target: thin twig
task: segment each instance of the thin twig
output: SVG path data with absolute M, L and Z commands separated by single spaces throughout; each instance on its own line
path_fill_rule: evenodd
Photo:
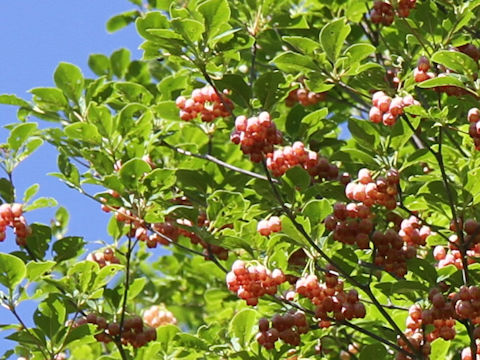
M 262 175 L 234 166 L 223 161 L 215 157 L 208 154 L 199 154 L 193 153 L 187 150 L 182 149 L 169 144 L 162 139 L 161 144 L 177 152 L 186 156 L 189 156 L 209 161 L 233 171 L 255 178 L 266 181 L 268 181 L 268 178 Z M 279 182 L 276 180 L 272 180 L 276 183 Z

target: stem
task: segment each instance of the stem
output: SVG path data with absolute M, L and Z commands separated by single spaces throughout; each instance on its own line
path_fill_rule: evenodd
M 368 285 L 364 285 L 351 276 L 346 272 L 331 258 L 320 248 L 305 230 L 301 224 L 297 222 L 294 215 L 291 211 L 285 204 L 273 181 L 271 181 L 271 176 L 269 172 L 264 158 L 262 162 L 265 173 L 268 178 L 274 195 L 287 216 L 292 222 L 296 228 L 304 237 L 307 241 L 320 255 L 320 256 L 337 269 L 340 274 L 351 283 L 364 291 L 383 316 L 396 332 L 414 353 L 418 354 L 420 359 L 424 358 L 422 354 L 418 351 L 408 339 L 395 322 L 378 301 Z
M 23 321 L 16 311 L 15 307 L 13 303 L 10 298 L 10 300 L 8 304 L 9 309 L 25 331 L 37 342 L 38 348 L 41 352 L 45 359 L 46 360 L 50 359 L 49 358 L 48 354 L 44 348 L 40 341 L 30 330 Z
M 126 261 L 125 287 L 123 300 L 120 327 L 120 333 L 119 337 L 121 338 L 123 332 L 123 328 L 125 317 L 127 300 L 129 287 L 130 273 L 130 263 L 132 248 L 131 240 L 131 236 L 132 235 L 128 234 L 128 240 L 126 258 L 127 263 Z M 120 347 L 122 347 L 121 344 Z
M 161 144 L 179 153 L 184 155 L 206 160 L 233 171 L 255 178 L 266 181 L 268 181 L 268 178 L 262 175 L 234 166 L 223 161 L 211 155 L 207 154 L 199 154 L 193 153 L 187 150 L 182 149 L 169 144 L 163 140 L 162 140 Z M 278 183 L 278 180 L 274 180 L 275 183 Z

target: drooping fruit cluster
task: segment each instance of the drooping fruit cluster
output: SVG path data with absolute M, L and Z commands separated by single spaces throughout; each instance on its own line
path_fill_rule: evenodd
M 86 317 L 78 319 L 73 325 L 73 327 L 77 327 L 89 323 L 97 326 L 97 330 L 102 331 L 94 336 L 97 341 L 105 343 L 109 343 L 121 335 L 120 341 L 125 345 L 130 344 L 135 348 L 139 348 L 146 345 L 151 341 L 156 340 L 156 329 L 149 327 L 144 327 L 143 321 L 141 317 L 137 316 L 125 319 L 122 330 L 120 324 L 116 322 L 108 323 L 104 317 L 89 313 Z
M 291 107 L 298 103 L 299 103 L 303 106 L 307 106 L 314 105 L 321 101 L 324 101 L 326 97 L 326 92 L 317 93 L 310 91 L 304 87 L 300 87 L 300 88 L 290 91 L 285 101 L 286 106 Z
M 414 78 L 415 82 L 422 82 L 430 79 L 435 77 L 435 73 L 429 71 L 431 67 L 430 61 L 425 56 L 421 56 L 417 62 L 417 66 L 414 70 Z
M 433 288 L 429 294 L 429 299 L 433 306 L 431 310 L 423 310 L 421 318 L 422 325 L 426 325 L 433 324 L 434 330 L 426 335 L 427 340 L 431 342 L 432 341 L 439 337 L 443 338 L 445 340 L 451 340 L 455 337 L 456 333 L 454 326 L 455 326 L 455 319 L 456 315 L 455 310 L 455 306 L 451 299 L 445 297 L 438 288 Z
M 233 102 L 225 96 L 219 97 L 214 88 L 210 86 L 206 86 L 200 89 L 194 89 L 191 94 L 191 98 L 187 98 L 183 96 L 179 96 L 176 100 L 176 105 L 180 110 L 180 118 L 185 121 L 190 121 L 194 119 L 200 114 L 202 122 L 210 122 L 219 117 L 228 117 L 233 109 Z M 224 95 L 228 94 L 228 91 L 224 91 Z
M 390 229 L 383 233 L 379 231 L 375 231 L 372 236 L 372 240 L 376 248 L 374 263 L 378 266 L 383 268 L 387 271 L 394 274 L 399 277 L 403 278 L 407 272 L 407 265 L 406 260 L 415 257 L 416 253 L 416 247 L 405 245 L 404 242 L 397 232 L 392 229 Z
M 403 240 L 408 245 L 416 246 L 421 245 L 425 245 L 427 237 L 431 235 L 431 231 L 429 227 L 425 225 L 422 225 L 418 218 L 412 215 L 407 219 L 403 220 L 401 224 L 401 229 L 399 232 L 399 234 Z
M 173 324 L 173 325 L 177 324 L 177 320 L 173 314 L 168 310 L 167 310 L 163 304 L 161 306 L 155 305 L 146 310 L 143 315 L 143 321 L 149 326 L 153 328 L 157 328 L 164 325 Z
M 369 248 L 369 235 L 373 229 L 372 215 L 370 208 L 361 203 L 360 204 L 352 203 L 347 204 L 341 203 L 335 203 L 333 214 L 329 215 L 325 220 L 325 225 L 326 229 L 333 232 L 333 239 L 346 244 L 355 244 L 361 249 L 365 249 Z
M 460 243 L 457 233 L 449 237 L 448 251 L 443 246 L 439 245 L 435 247 L 433 252 L 434 258 L 438 261 L 437 265 L 440 269 L 449 265 L 453 265 L 458 269 L 463 269 L 462 255 L 459 249 Z M 480 223 L 473 219 L 468 219 L 464 222 L 461 220 L 458 221 L 459 226 L 464 230 L 464 243 L 469 244 L 469 247 L 466 251 L 467 259 L 467 264 L 471 264 L 476 262 L 476 258 L 480 258 Z M 450 225 L 450 230 L 455 231 L 457 230 L 457 225 L 455 221 L 452 221 Z
M 280 218 L 276 216 L 272 216 L 267 220 L 262 220 L 258 222 L 257 227 L 257 232 L 264 236 L 268 236 L 272 233 L 281 231 L 281 222 Z
M 359 170 L 358 175 L 358 182 L 350 182 L 346 187 L 345 192 L 348 199 L 361 202 L 369 207 L 375 204 L 385 206 L 387 209 L 392 210 L 396 208 L 396 196 L 398 191 L 397 187 L 400 179 L 398 171 L 394 169 L 388 170 L 385 177 L 380 176 L 376 178 L 376 180 L 373 179 L 370 170 L 364 168 Z
M 156 248 L 157 244 L 167 246 L 173 241 L 175 243 L 180 235 L 184 236 L 190 239 L 191 243 L 195 245 L 197 244 L 201 245 L 206 259 L 210 259 L 210 253 L 216 256 L 221 260 L 226 260 L 228 257 L 228 250 L 220 246 L 208 243 L 202 239 L 193 231 L 193 223 L 187 219 L 175 219 L 171 217 L 166 217 L 165 222 L 159 223 L 151 224 L 151 232 L 148 228 L 146 223 L 137 217 L 129 210 L 122 207 L 117 209 L 115 215 L 117 220 L 126 224 L 131 224 L 131 229 L 130 236 L 134 237 L 140 241 L 145 242 L 148 248 Z M 206 221 L 205 214 L 199 214 L 197 225 L 201 227 L 208 227 Z
M 111 248 L 106 248 L 103 252 L 101 251 L 91 253 L 87 256 L 87 260 L 96 262 L 100 267 L 101 268 L 102 268 L 107 265 L 114 264 L 119 264 L 120 260 L 116 257 L 113 249 Z
M 414 70 L 414 79 L 417 83 L 425 81 L 437 77 L 435 73 L 429 71 L 431 66 L 430 62 L 425 56 L 421 56 L 418 61 L 417 66 Z M 446 86 L 439 86 L 434 88 L 435 91 L 440 92 L 444 92 L 448 95 L 455 96 L 459 96 L 464 95 L 468 93 L 466 90 L 456 86 L 448 85 Z M 440 70 L 446 71 L 439 74 L 438 77 L 443 77 L 452 72 L 450 69 L 445 69 L 444 67 L 440 67 Z
M 378 123 L 382 122 L 386 126 L 394 126 L 399 115 L 403 114 L 403 108 L 407 106 L 413 105 L 418 103 L 411 95 L 407 95 L 403 97 L 396 97 L 392 99 L 391 97 L 387 95 L 382 91 L 378 91 L 373 94 L 372 101 L 373 106 L 371 108 L 369 112 L 369 118 L 371 122 Z
M 382 24 L 388 26 L 392 24 L 394 20 L 395 10 L 391 4 L 384 1 L 375 1 L 373 5 L 373 9 L 371 10 L 370 15 L 371 21 L 375 24 Z M 398 2 L 397 15 L 404 18 L 409 16 L 410 10 L 415 7 L 416 0 L 400 0 Z
M 320 156 L 315 152 L 310 150 L 306 150 L 304 144 L 298 140 L 291 146 L 287 146 L 281 149 L 277 149 L 272 153 L 267 154 L 267 166 L 272 172 L 274 176 L 278 177 L 283 175 L 286 171 L 295 166 L 299 165 L 309 172 L 312 177 L 317 177 L 318 175 L 319 180 L 330 180 L 337 179 L 339 174 L 338 168 L 336 165 L 330 164 L 327 158 Z
M 251 265 L 247 267 L 247 264 L 241 260 L 237 260 L 232 264 L 232 269 L 226 276 L 227 285 L 229 290 L 236 293 L 238 297 L 245 300 L 247 305 L 254 306 L 258 304 L 258 298 L 266 294 L 273 295 L 277 292 L 277 287 L 287 280 L 281 269 L 270 270 L 261 265 Z
M 431 351 L 431 345 L 429 341 L 425 339 L 422 326 L 422 310 L 419 305 L 413 304 L 409 309 L 409 315 L 406 320 L 406 326 L 407 328 L 404 334 L 415 349 L 421 352 L 427 359 Z M 397 340 L 398 345 L 402 347 L 405 351 L 411 352 L 411 350 L 405 341 L 399 336 Z M 411 360 L 412 358 L 404 354 L 399 352 L 396 356 L 396 360 Z
M 230 138 L 233 143 L 241 145 L 241 149 L 244 154 L 248 154 L 253 162 L 258 162 L 262 161 L 264 155 L 273 152 L 273 146 L 276 145 L 281 144 L 283 140 L 281 132 L 277 129 L 268 112 L 261 112 L 259 115 L 249 118 L 243 115 L 237 117 L 235 121 L 235 129 L 231 134 Z
M 343 282 L 338 280 L 337 276 L 330 273 L 325 274 L 325 283 L 321 284 L 318 280 L 317 276 L 311 274 L 298 280 L 296 284 L 296 292 L 301 295 L 310 299 L 312 303 L 316 306 L 315 313 L 316 318 L 320 319 L 319 326 L 325 328 L 330 326 L 332 317 L 337 321 L 350 320 L 354 318 L 363 318 L 366 314 L 366 310 L 364 305 L 359 300 L 357 291 L 352 289 L 346 293 L 343 288 Z
M 471 108 L 468 112 L 468 120 L 470 124 L 469 130 L 469 134 L 472 138 L 474 142 L 475 148 L 478 151 L 480 151 L 480 110 L 477 108 Z
M 24 216 L 23 215 L 23 211 L 22 204 L 17 203 L 9 204 L 5 203 L 5 204 L 0 205 L 0 242 L 4 241 L 6 237 L 6 232 L 7 226 L 12 227 L 16 236 L 16 241 L 17 245 L 22 246 L 27 246 L 26 238 L 30 235 L 32 230 L 28 225 Z
M 259 332 L 256 336 L 256 339 L 260 345 L 269 350 L 273 349 L 275 342 L 279 339 L 292 346 L 298 346 L 300 343 L 300 335 L 309 332 L 309 325 L 304 313 L 295 309 L 291 309 L 285 315 L 276 314 L 272 317 L 271 322 L 266 318 L 261 318 L 259 321 Z

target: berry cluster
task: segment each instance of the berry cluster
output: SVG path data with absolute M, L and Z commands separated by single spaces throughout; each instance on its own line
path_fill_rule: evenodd
M 430 61 L 425 57 L 423 56 L 418 59 L 417 68 L 414 69 L 414 78 L 415 82 L 422 82 L 436 77 L 436 74 L 433 72 L 429 72 L 431 66 Z M 440 92 L 444 92 L 448 95 L 455 96 L 460 96 L 468 93 L 466 90 L 456 86 L 446 85 L 448 86 L 439 86 L 434 88 L 435 91 Z M 438 74 L 438 77 L 442 77 L 453 71 L 443 68 L 446 72 Z
M 4 241 L 6 237 L 6 230 L 7 226 L 12 227 L 16 236 L 16 243 L 20 246 L 27 246 L 26 238 L 31 234 L 31 229 L 28 225 L 24 216 L 23 215 L 23 211 L 22 204 L 15 203 L 11 204 L 4 204 L 0 205 L 0 242 Z
M 373 229 L 372 216 L 370 208 L 361 203 L 360 204 L 352 203 L 347 204 L 341 203 L 335 203 L 333 214 L 326 217 L 325 222 L 326 229 L 333 232 L 333 240 L 348 244 L 355 244 L 361 249 L 365 249 L 369 248 L 369 235 Z
M 359 300 L 357 291 L 353 289 L 346 293 L 343 288 L 343 282 L 339 281 L 337 276 L 330 273 L 325 275 L 325 284 L 321 284 L 316 276 L 311 274 L 298 280 L 296 284 L 296 292 L 301 295 L 310 299 L 312 303 L 316 306 L 315 313 L 316 318 L 320 319 L 319 326 L 325 328 L 331 326 L 331 319 L 333 318 L 337 321 L 350 320 L 354 318 L 363 318 L 366 314 L 366 310 L 364 305 Z
M 431 231 L 429 227 L 424 225 L 422 226 L 418 218 L 412 215 L 407 219 L 403 220 L 401 224 L 401 228 L 399 234 L 403 240 L 407 245 L 417 246 L 426 244 L 426 238 L 431 235 Z
M 193 90 L 191 94 L 191 98 L 187 98 L 183 96 L 179 96 L 176 100 L 176 105 L 180 110 L 180 118 L 185 121 L 190 121 L 194 119 L 200 114 L 202 122 L 210 122 L 219 117 L 228 117 L 233 109 L 233 102 L 225 96 L 220 97 L 212 86 L 206 86 L 202 88 Z M 228 91 L 224 91 L 224 94 L 228 94 Z
M 271 324 L 267 318 L 261 318 L 259 321 L 259 332 L 256 337 L 259 344 L 269 350 L 273 349 L 275 342 L 279 339 L 292 346 L 298 346 L 300 343 L 300 335 L 309 332 L 309 325 L 305 315 L 303 312 L 292 309 L 283 315 L 276 314 L 272 317 Z
M 228 257 L 228 250 L 220 246 L 207 243 L 191 230 L 193 226 L 192 222 L 186 219 L 175 219 L 167 217 L 165 222 L 152 224 L 151 226 L 152 232 L 149 231 L 144 221 L 138 218 L 129 210 L 122 207 L 117 209 L 115 216 L 117 221 L 132 225 L 130 236 L 134 237 L 140 241 L 145 242 L 148 248 L 156 248 L 157 244 L 167 246 L 170 244 L 169 239 L 173 241 L 177 241 L 178 237 L 182 235 L 190 239 L 192 244 L 199 244 L 203 247 L 206 260 L 210 258 L 210 254 L 214 254 L 221 260 L 226 260 Z M 205 214 L 199 215 L 198 226 L 207 226 Z
M 397 186 L 400 179 L 398 171 L 394 169 L 388 170 L 385 177 L 380 176 L 375 180 L 373 180 L 370 170 L 364 168 L 359 170 L 358 175 L 358 182 L 352 182 L 346 185 L 345 193 L 348 199 L 358 201 L 370 207 L 375 204 L 385 206 L 387 209 L 392 210 L 396 207 Z
M 240 260 L 236 260 L 232 266 L 232 270 L 227 274 L 226 279 L 228 289 L 233 292 L 236 292 L 238 297 L 245 300 L 247 305 L 254 306 L 258 304 L 258 298 L 266 294 L 273 295 L 277 292 L 277 287 L 286 280 L 285 276 L 280 269 L 274 269 L 272 272 L 261 265 L 252 265 L 248 267 L 244 261 Z
M 406 260 L 415 257 L 416 253 L 415 247 L 405 245 L 399 234 L 392 229 L 390 229 L 383 233 L 379 231 L 375 231 L 372 236 L 372 240 L 376 248 L 374 263 L 379 266 L 401 278 L 405 276 L 407 272 L 407 265 Z
M 474 142 L 475 148 L 478 151 L 480 151 L 480 110 L 477 108 L 471 108 L 468 112 L 468 120 L 470 124 L 469 130 L 469 134 L 472 138 Z
M 456 315 L 454 302 L 444 296 L 437 287 L 429 292 L 429 299 L 433 306 L 431 310 L 423 310 L 421 317 L 422 325 L 426 325 L 433 324 L 434 330 L 426 335 L 427 340 L 431 342 L 432 341 L 439 337 L 443 338 L 445 340 L 451 340 L 455 337 L 456 333 L 454 328 Z
M 459 249 L 460 242 L 456 234 L 449 237 L 449 251 L 442 246 L 439 245 L 435 247 L 433 253 L 434 257 L 438 262 L 437 266 L 440 268 L 450 265 L 454 265 L 458 269 L 463 269 L 462 255 Z M 480 258 L 480 225 L 475 219 L 467 219 L 464 224 L 462 220 L 457 221 L 464 232 L 464 243 L 470 244 L 469 248 L 466 252 L 467 258 L 467 263 L 471 264 L 476 262 L 475 258 Z M 450 230 L 456 231 L 457 225 L 453 220 L 450 226 Z
M 272 233 L 281 231 L 281 222 L 280 218 L 276 216 L 272 216 L 267 220 L 262 220 L 258 222 L 257 227 L 257 232 L 258 232 L 263 236 L 268 236 Z
M 230 137 L 231 141 L 236 144 L 241 144 L 241 149 L 244 154 L 248 154 L 253 162 L 261 162 L 264 154 L 272 153 L 274 144 L 275 145 L 281 144 L 283 140 L 281 132 L 277 129 L 268 112 L 262 112 L 257 116 L 249 118 L 242 115 L 237 117 L 235 121 L 235 128 Z
M 378 123 L 383 122 L 383 124 L 387 126 L 394 126 L 399 115 L 403 114 L 403 108 L 418 103 L 411 95 L 407 95 L 403 98 L 398 96 L 393 99 L 382 91 L 378 91 L 373 94 L 372 99 L 372 106 L 369 112 L 369 118 L 371 122 Z
M 97 326 L 97 330 L 102 331 L 94 336 L 97 341 L 105 343 L 109 343 L 115 338 L 121 336 L 120 341 L 125 345 L 130 344 L 135 348 L 139 348 L 146 345 L 151 341 L 156 340 L 156 332 L 154 328 L 148 327 L 145 328 L 141 317 L 137 316 L 126 319 L 123 324 L 123 330 L 120 324 L 115 322 L 111 323 L 107 323 L 106 318 L 90 313 L 86 317 L 78 319 L 72 326 L 77 327 L 89 323 Z
M 406 328 L 405 334 L 408 340 L 413 346 L 416 349 L 422 352 L 423 355 L 428 358 L 428 357 L 431 352 L 431 345 L 429 341 L 424 338 L 422 326 L 422 309 L 418 305 L 414 304 L 409 309 L 409 314 L 406 320 Z M 411 350 L 401 337 L 398 337 L 397 341 L 399 345 L 405 350 L 410 352 Z M 402 353 L 398 353 L 395 360 L 410 360 L 412 358 Z
M 373 8 L 370 14 L 371 21 L 375 24 L 382 24 L 388 26 L 392 24 L 394 20 L 394 9 L 392 5 L 386 2 L 382 1 L 374 1 Z M 397 15 L 404 18 L 409 16 L 410 10 L 415 7 L 416 0 L 399 0 L 398 2 Z
M 267 166 L 272 172 L 274 176 L 278 177 L 283 175 L 286 171 L 295 166 L 299 165 L 309 172 L 312 177 L 318 176 L 320 180 L 330 180 L 337 179 L 339 174 L 337 166 L 330 164 L 327 158 L 320 156 L 315 152 L 305 149 L 304 143 L 297 141 L 291 146 L 287 146 L 281 149 L 277 149 L 272 153 L 267 153 Z
M 87 260 L 96 262 L 100 267 L 101 268 L 102 268 L 107 265 L 114 264 L 119 264 L 120 260 L 116 257 L 114 252 L 115 251 L 110 248 L 106 248 L 103 252 L 100 251 L 91 253 L 87 256 Z
M 300 88 L 290 91 L 285 101 L 286 106 L 291 107 L 298 103 L 299 103 L 303 106 L 307 106 L 314 105 L 321 101 L 324 101 L 326 97 L 326 92 L 318 93 L 312 92 L 305 88 L 301 87 Z
M 157 328 L 160 326 L 171 324 L 175 325 L 177 323 L 177 319 L 175 317 L 171 312 L 166 309 L 164 305 L 161 306 L 155 305 L 144 311 L 143 317 L 143 321 L 149 326 L 153 328 Z

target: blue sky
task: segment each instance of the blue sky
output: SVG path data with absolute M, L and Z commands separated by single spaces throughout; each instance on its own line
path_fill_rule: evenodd
M 29 88 L 54 86 L 53 73 L 58 63 L 62 61 L 74 63 L 81 68 L 86 77 L 94 77 L 93 73 L 88 69 L 87 63 L 89 54 L 98 53 L 109 55 L 115 50 L 123 47 L 131 50 L 133 58 L 140 58 L 142 53 L 138 50 L 141 40 L 132 25 L 114 34 L 108 34 L 105 28 L 106 21 L 115 14 L 135 8 L 133 4 L 125 0 L 19 0 L 15 1 L 0 1 L 0 94 L 11 93 L 30 99 Z M 24 190 L 34 183 L 40 183 L 40 191 L 38 195 L 55 197 L 61 205 L 67 208 L 71 214 L 68 234 L 85 236 L 87 241 L 107 238 L 105 228 L 109 216 L 99 211 L 98 205 L 46 174 L 57 170 L 55 152 L 49 146 L 44 146 L 18 167 L 14 173 L 14 182 L 17 189 L 17 195 L 20 199 Z M 16 117 L 15 107 L 0 105 L 0 143 L 5 142 L 7 134 L 2 125 L 15 122 Z M 48 224 L 56 209 L 51 208 L 27 213 L 27 222 L 40 222 Z M 13 235 L 9 233 L 6 240 L 0 244 L 0 252 L 9 252 L 16 249 Z M 25 303 L 18 308 L 27 323 L 31 323 L 33 304 Z M 15 319 L 4 308 L 0 308 L 0 324 L 13 323 Z M 14 344 L 3 339 L 0 333 L 0 357 L 5 350 Z

